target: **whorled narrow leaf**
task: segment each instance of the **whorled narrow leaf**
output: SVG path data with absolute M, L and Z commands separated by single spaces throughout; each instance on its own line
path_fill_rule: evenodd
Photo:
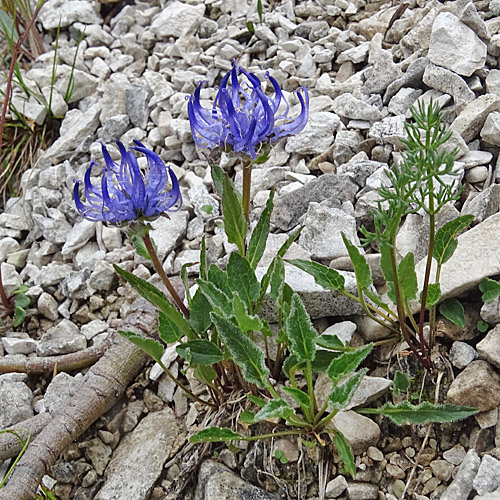
M 344 463 L 344 468 L 346 473 L 350 474 L 353 479 L 355 478 L 356 467 L 353 454 L 349 445 L 343 434 L 339 431 L 335 431 L 334 442 L 335 447 L 339 455 L 340 460 Z
M 441 296 L 441 292 L 440 285 L 439 283 L 433 283 L 428 285 L 426 301 L 426 307 L 429 308 L 437 304 Z M 420 294 L 420 302 L 422 302 L 422 291 Z
M 370 269 L 368 264 L 365 258 L 361 253 L 357 247 L 349 241 L 342 231 L 342 238 L 354 268 L 354 271 L 356 276 L 356 280 L 361 289 L 368 288 L 372 283 L 372 278 Z
M 325 289 L 345 291 L 345 280 L 343 276 L 335 270 L 325 266 L 316 262 L 299 259 L 286 260 L 286 261 L 311 275 L 316 280 L 314 281 Z
M 331 363 L 327 370 L 327 373 L 331 380 L 336 384 L 345 377 L 356 370 L 360 364 L 368 355 L 372 351 L 373 344 L 368 344 L 350 352 L 346 352 L 335 358 Z
M 253 270 L 255 270 L 264 252 L 270 228 L 270 220 L 273 207 L 273 201 L 275 190 L 273 189 L 270 193 L 267 203 L 251 236 L 247 251 L 247 258 Z
M 413 252 L 408 252 L 398 265 L 398 272 L 400 283 L 400 290 L 402 294 L 407 301 L 411 301 L 416 297 L 418 290 L 418 283 L 415 270 L 414 257 Z
M 248 230 L 248 225 L 244 215 L 242 206 L 236 192 L 236 190 L 228 175 L 225 173 L 223 184 L 223 200 L 222 202 L 224 218 L 224 228 L 229 242 L 237 245 L 240 255 L 244 255 L 245 251 L 245 240 Z
M 212 312 L 211 318 L 217 330 L 218 335 L 236 363 L 241 367 L 244 377 L 247 382 L 255 384 L 262 389 L 265 385 L 265 381 L 269 374 L 269 370 L 266 365 L 263 352 L 234 324 Z
M 264 420 L 268 420 L 272 418 L 281 418 L 286 419 L 294 414 L 294 410 L 282 399 L 271 399 L 255 416 L 255 420 L 256 422 Z
M 249 315 L 245 304 L 236 292 L 233 292 L 233 311 L 238 325 L 243 332 L 254 331 L 261 331 L 264 327 L 263 323 L 258 316 L 253 315 Z
M 217 309 L 223 313 L 225 317 L 230 317 L 233 312 L 232 310 L 231 299 L 223 292 L 213 283 L 209 281 L 198 279 L 197 282 L 199 289 L 203 294 L 212 307 L 213 309 Z
M 474 215 L 463 215 L 445 224 L 436 232 L 433 255 L 439 266 L 451 258 L 457 246 L 457 242 L 456 238 L 457 234 L 469 226 L 474 219 Z
M 341 384 L 334 387 L 334 388 L 330 394 L 328 400 L 331 407 L 335 410 L 341 410 L 347 407 L 360 384 L 363 377 L 364 377 L 368 370 L 365 368 L 356 373 Z
M 316 345 L 317 333 L 313 326 L 310 318 L 298 294 L 294 294 L 292 297 L 290 312 L 285 321 L 285 330 L 288 339 L 290 352 L 300 361 L 313 361 L 316 353 Z
M 211 365 L 219 362 L 224 359 L 223 353 L 217 345 L 207 339 L 195 339 L 182 343 L 176 347 L 177 353 L 183 358 L 187 360 L 190 365 Z
M 244 436 L 226 428 L 211 427 L 200 432 L 190 437 L 190 442 L 193 443 L 216 442 L 224 442 L 242 439 Z
M 156 361 L 160 361 L 164 351 L 162 344 L 154 339 L 144 337 L 133 332 L 128 332 L 119 330 L 118 333 L 130 341 L 150 356 Z
M 238 253 L 232 252 L 230 256 L 227 266 L 228 285 L 232 292 L 237 292 L 240 297 L 251 311 L 253 307 L 253 302 L 259 298 L 260 292 L 260 284 L 257 279 L 255 274 L 247 259 Z
M 355 410 L 359 413 L 366 414 L 378 414 L 383 415 L 389 418 L 398 425 L 402 425 L 408 423 L 420 425 L 433 422 L 440 423 L 445 423 L 465 419 L 477 413 L 478 409 L 463 406 L 459 406 L 451 404 L 435 404 L 428 402 L 424 402 L 418 405 L 412 405 L 410 402 L 405 400 L 395 405 L 389 401 L 379 408 L 367 408 Z
M 439 312 L 446 318 L 455 324 L 462 328 L 464 328 L 466 324 L 465 314 L 465 310 L 462 304 L 455 298 L 451 298 L 441 303 L 439 307 Z
M 171 302 L 166 297 L 164 293 L 159 290 L 153 285 L 129 272 L 122 269 L 114 264 L 114 268 L 117 273 L 124 278 L 147 300 L 169 318 L 170 321 L 175 324 L 180 332 L 190 338 L 194 338 L 196 335 L 191 328 L 188 322 Z

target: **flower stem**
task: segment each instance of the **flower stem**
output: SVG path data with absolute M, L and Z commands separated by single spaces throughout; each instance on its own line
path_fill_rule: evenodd
M 243 165 L 243 193 L 242 204 L 245 218 L 248 222 L 249 218 L 250 194 L 251 182 L 252 162 Z
M 151 240 L 149 234 L 144 234 L 142 238 L 153 263 L 155 269 L 159 275 L 167 289 L 176 303 L 178 307 L 186 318 L 189 318 L 190 313 L 179 296 L 166 274 L 155 250 Z

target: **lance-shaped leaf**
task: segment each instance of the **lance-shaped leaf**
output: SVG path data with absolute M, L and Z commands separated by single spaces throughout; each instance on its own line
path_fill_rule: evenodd
M 194 338 L 196 335 L 190 326 L 188 322 L 171 302 L 166 298 L 165 294 L 146 281 L 122 269 L 116 265 L 114 265 L 115 271 L 124 278 L 147 300 L 169 318 L 170 321 L 175 324 L 180 332 L 190 338 Z
M 270 283 L 271 287 L 270 289 L 269 296 L 275 300 L 278 305 L 280 302 L 284 287 L 285 283 L 285 271 L 283 259 L 278 256 L 273 260 L 272 266 L 272 270 L 270 278 Z
M 451 258 L 458 244 L 456 238 L 457 234 L 470 225 L 474 219 L 474 215 L 463 215 L 445 224 L 436 232 L 433 255 L 439 266 Z
M 227 428 L 210 427 L 190 437 L 190 443 L 216 442 L 224 442 L 243 439 L 245 437 Z
M 223 201 L 222 201 L 224 217 L 224 228 L 229 242 L 237 245 L 240 254 L 244 256 L 245 250 L 245 240 L 248 230 L 248 226 L 243 211 L 242 207 L 235 188 L 228 175 L 225 173 L 223 184 Z
M 217 309 L 223 313 L 225 317 L 230 317 L 232 314 L 232 307 L 230 298 L 215 285 L 211 282 L 198 279 L 197 282 L 199 288 L 212 307 L 213 309 Z
M 140 235 L 136 233 L 132 235 L 131 240 L 134 247 L 138 255 L 148 260 L 151 260 L 149 253 L 146 248 L 144 241 Z M 151 238 L 151 242 L 155 251 L 157 251 L 157 247 L 153 240 Z
M 426 301 L 426 307 L 429 308 L 435 305 L 439 300 L 441 296 L 440 284 L 438 283 L 434 283 L 428 285 Z M 422 291 L 420 294 L 420 302 L 422 302 Z
M 206 245 L 205 236 L 203 236 L 202 239 L 201 243 L 200 256 L 200 276 L 201 278 L 206 280 L 208 277 L 208 269 L 207 262 Z
M 118 333 L 130 341 L 150 356 L 156 361 L 160 361 L 162 356 L 164 352 L 164 349 L 160 342 L 150 338 L 147 338 L 132 332 L 120 331 L 119 329 Z
M 348 347 L 340 340 L 338 336 L 329 334 L 323 334 L 316 339 L 316 344 L 323 348 L 331 350 L 344 352 L 353 350 L 349 347 Z
M 232 252 L 230 256 L 227 266 L 228 285 L 232 292 L 237 292 L 240 297 L 245 303 L 251 311 L 253 302 L 257 300 L 260 294 L 260 284 L 257 279 L 254 272 L 247 259 L 239 254 L 240 253 Z
M 205 333 L 211 325 L 211 320 L 209 315 L 212 310 L 211 305 L 199 288 L 193 297 L 191 304 L 189 321 L 194 330 L 200 335 Z
M 410 381 L 408 377 L 402 371 L 396 370 L 393 381 L 393 385 L 392 390 L 394 395 L 397 396 L 407 391 L 410 385 Z
M 253 270 L 255 270 L 264 252 L 270 228 L 270 220 L 273 207 L 273 201 L 275 190 L 273 189 L 270 193 L 266 206 L 262 213 L 256 226 L 252 233 L 247 251 L 247 258 Z
M 345 472 L 349 474 L 354 478 L 356 470 L 353 454 L 349 445 L 342 433 L 336 430 L 334 438 L 334 445 L 338 452 L 340 460 L 344 463 Z
M 294 414 L 294 410 L 282 399 L 271 399 L 255 416 L 255 422 L 264 420 L 268 420 L 272 418 L 281 418 L 286 419 Z
M 171 320 L 169 316 L 161 311 L 159 311 L 158 316 L 159 323 L 158 328 L 159 335 L 162 341 L 168 344 L 178 341 L 182 335 L 179 330 L 176 324 Z
M 413 300 L 416 296 L 418 291 L 418 285 L 416 273 L 415 271 L 414 256 L 412 252 L 409 252 L 401 261 L 398 267 L 398 271 L 399 279 L 401 284 L 400 289 L 403 296 L 409 301 Z
M 176 348 L 177 352 L 180 356 L 188 361 L 190 365 L 194 364 L 195 365 L 201 364 L 206 365 L 211 365 L 222 361 L 224 357 L 222 352 L 218 346 L 212 342 L 206 339 L 195 339 L 181 344 Z
M 311 401 L 309 395 L 303 391 L 302 390 L 288 387 L 283 387 L 282 389 L 286 392 L 288 393 L 303 407 L 309 408 L 311 405 Z
M 249 400 L 257 406 L 262 407 L 260 408 L 264 407 L 267 403 L 268 402 L 264 399 L 254 395 L 250 393 L 249 393 L 245 395 Z
M 368 344 L 360 348 L 350 352 L 346 352 L 335 358 L 331 363 L 327 370 L 327 373 L 330 378 L 335 384 L 348 375 L 356 370 L 361 362 L 365 359 L 370 352 L 373 346 L 372 344 Z
M 342 237 L 350 258 L 352 262 L 357 282 L 361 289 L 367 288 L 371 285 L 372 281 L 371 271 L 365 258 L 360 252 L 358 248 L 349 241 L 342 231 Z
M 236 320 L 240 328 L 243 332 L 254 331 L 261 331 L 264 327 L 263 323 L 258 316 L 250 315 L 248 314 L 246 306 L 237 293 L 233 291 L 233 309 Z
M 322 372 L 326 372 L 332 361 L 334 359 L 340 355 L 340 353 L 335 351 L 325 350 L 320 348 L 316 352 L 314 361 L 312 365 L 313 371 L 318 373 Z
M 313 361 L 315 356 L 316 348 L 316 343 L 317 333 L 313 326 L 309 316 L 304 306 L 302 301 L 298 295 L 294 294 L 292 299 L 290 312 L 285 321 L 285 329 L 289 343 L 289 350 L 300 361 Z
M 305 363 L 300 362 L 295 355 L 292 354 L 286 358 L 283 364 L 282 369 L 286 376 L 291 380 L 294 372 L 301 369 L 305 366 Z
M 477 413 L 478 409 L 463 406 L 459 406 L 451 404 L 433 404 L 429 402 L 424 402 L 418 405 L 413 405 L 407 401 L 403 401 L 395 405 L 389 402 L 378 408 L 367 408 L 356 410 L 360 413 L 367 414 L 380 414 L 389 418 L 398 425 L 402 425 L 408 423 L 420 425 L 433 422 L 440 423 L 452 422 L 464 419 Z
M 339 385 L 337 385 L 329 396 L 329 402 L 331 407 L 335 410 L 340 410 L 346 407 L 350 402 L 354 394 L 358 388 L 362 379 L 368 370 L 364 368 Z
M 455 298 L 452 298 L 447 300 L 440 304 L 439 308 L 439 312 L 446 318 L 463 329 L 466 325 L 465 312 L 463 305 Z
M 227 273 L 214 264 L 209 267 L 208 273 L 208 277 L 207 281 L 212 283 L 220 290 L 229 297 L 231 296 L 231 290 L 229 286 Z
M 212 312 L 210 317 L 216 328 L 220 338 L 236 363 L 242 368 L 243 376 L 247 382 L 255 384 L 262 389 L 265 385 L 265 380 L 269 374 L 269 370 L 266 365 L 263 352 L 234 324 Z
M 479 290 L 483 293 L 482 297 L 482 301 L 486 303 L 491 301 L 495 299 L 500 295 L 500 283 L 492 279 L 486 278 L 479 285 Z
M 343 276 L 335 270 L 325 266 L 316 262 L 299 259 L 286 260 L 295 266 L 311 275 L 315 280 L 316 283 L 326 289 L 343 291 L 345 288 L 345 280 Z

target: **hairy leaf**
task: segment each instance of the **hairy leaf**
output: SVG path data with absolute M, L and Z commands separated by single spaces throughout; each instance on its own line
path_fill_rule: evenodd
M 255 413 L 252 412 L 247 410 L 245 410 L 240 413 L 239 417 L 241 421 L 242 422 L 246 424 L 252 424 L 256 423 L 255 417 Z
M 293 410 L 283 399 L 271 399 L 255 416 L 255 420 L 256 422 L 264 420 L 268 420 L 272 418 L 281 418 L 286 419 L 295 413 Z
M 244 437 L 240 434 L 236 433 L 229 429 L 225 428 L 211 427 L 191 436 L 190 441 L 192 443 L 215 442 L 224 442 L 228 441 L 239 440 Z
M 364 256 L 360 253 L 359 249 L 348 240 L 344 233 L 342 233 L 342 237 L 350 258 L 352 262 L 357 282 L 362 289 L 368 288 L 372 282 L 372 278 L 370 269 L 366 260 Z
M 189 321 L 194 330 L 199 334 L 203 334 L 207 331 L 211 324 L 211 320 L 209 315 L 212 310 L 212 308 L 209 302 L 199 288 L 193 296 L 191 304 Z
M 236 320 L 240 328 L 243 332 L 254 331 L 261 331 L 264 326 L 262 322 L 258 316 L 250 315 L 248 314 L 246 306 L 237 293 L 233 291 L 233 309 Z
M 252 233 L 247 251 L 247 258 L 253 270 L 255 270 L 264 252 L 270 228 L 270 220 L 273 207 L 273 201 L 275 190 L 273 189 L 270 193 L 266 206 L 262 213 L 256 226 Z
M 197 281 L 199 288 L 212 307 L 212 308 L 217 309 L 223 313 L 225 317 L 229 317 L 233 314 L 231 301 L 229 297 L 210 281 L 206 281 L 199 279 Z
M 196 366 L 193 374 L 196 379 L 207 385 L 212 386 L 214 381 L 217 377 L 217 374 L 213 368 L 209 365 L 200 365 L 202 364 Z
M 147 338 L 132 332 L 128 332 L 119 330 L 118 333 L 130 341 L 150 356 L 156 361 L 160 361 L 162 356 L 164 352 L 164 349 L 161 343 L 151 338 Z
M 246 258 L 235 252 L 232 252 L 230 256 L 227 266 L 228 285 L 232 292 L 237 292 L 240 297 L 251 311 L 253 302 L 258 299 L 260 292 L 260 284 L 257 279 L 253 270 Z
M 334 438 L 334 445 L 338 452 L 340 460 L 344 463 L 344 468 L 346 473 L 350 474 L 353 479 L 355 478 L 356 466 L 355 467 L 354 457 L 350 447 L 348 443 L 343 435 L 340 431 L 336 431 Z
M 483 293 L 482 297 L 482 301 L 486 303 L 491 301 L 497 298 L 500 294 L 500 283 L 494 280 L 486 278 L 479 284 L 479 290 Z
M 464 419 L 477 413 L 478 409 L 463 406 L 459 406 L 451 404 L 435 404 L 428 402 L 424 402 L 418 405 L 413 405 L 408 401 L 403 401 L 395 405 L 389 402 L 378 408 L 367 408 L 356 410 L 360 413 L 367 414 L 380 414 L 389 418 L 398 425 L 402 425 L 408 423 L 420 425 L 433 422 L 440 423 L 452 422 Z
M 266 365 L 263 353 L 236 325 L 212 312 L 211 317 L 212 321 L 215 325 L 220 338 L 230 353 L 236 363 L 242 368 L 243 376 L 247 382 L 253 383 L 260 387 L 264 387 L 264 381 L 269 374 L 269 370 Z
M 299 259 L 292 259 L 287 261 L 314 277 L 316 283 L 326 289 L 343 291 L 344 289 L 345 280 L 343 276 L 335 270 L 325 266 L 316 262 Z
M 275 300 L 278 306 L 282 295 L 285 283 L 285 270 L 283 260 L 281 257 L 277 256 L 273 261 L 272 272 L 270 278 L 270 284 L 271 286 L 269 294 L 270 297 Z
M 410 385 L 410 381 L 406 375 L 402 371 L 396 370 L 393 381 L 393 387 L 392 389 L 395 396 L 399 396 L 402 393 L 406 392 Z
M 244 256 L 245 250 L 245 239 L 248 231 L 248 227 L 238 195 L 236 194 L 236 190 L 227 173 L 224 177 L 223 186 L 223 202 L 222 200 L 224 219 L 224 228 L 229 242 L 237 245 L 240 254 Z
M 464 328 L 466 324 L 465 315 L 465 311 L 463 305 L 455 298 L 451 298 L 441 303 L 439 307 L 439 312 L 446 318 L 455 324 L 462 328 Z
M 364 368 L 352 376 L 340 385 L 337 385 L 333 390 L 329 396 L 329 403 L 334 410 L 340 410 L 346 407 L 350 402 L 353 396 L 360 384 L 362 379 L 368 370 Z
M 433 255 L 439 266 L 451 258 L 457 246 L 457 242 L 456 237 L 458 233 L 469 226 L 474 219 L 474 215 L 463 215 L 445 224 L 436 232 Z
M 133 234 L 131 238 L 132 243 L 138 255 L 148 260 L 151 260 L 149 253 L 146 248 L 144 241 L 140 235 L 138 234 Z M 151 237 L 151 242 L 155 251 L 157 251 L 157 247 L 152 238 Z
M 211 365 L 222 361 L 224 357 L 222 352 L 218 346 L 212 342 L 206 339 L 195 339 L 183 343 L 176 347 L 177 352 L 180 356 L 188 361 L 190 365 L 192 364 L 199 365 L 197 364 Z
M 342 341 L 340 340 L 338 336 L 329 334 L 321 334 L 316 340 L 316 344 L 326 349 L 338 351 L 349 351 L 353 350 L 349 347 L 346 347 Z
M 373 345 L 372 344 L 368 344 L 350 352 L 346 352 L 335 358 L 327 369 L 327 373 L 330 378 L 335 384 L 348 375 L 356 370 L 362 361 L 365 359 L 372 349 Z
M 315 358 L 312 365 L 313 371 L 317 373 L 326 372 L 332 361 L 340 355 L 341 353 L 329 350 L 325 350 L 320 348 L 316 352 Z
M 229 297 L 231 296 L 232 292 L 229 286 L 227 272 L 221 269 L 217 265 L 213 264 L 209 268 L 208 273 L 208 277 L 207 281 L 211 282 L 220 290 Z
M 283 387 L 283 390 L 291 395 L 301 406 L 309 408 L 311 405 L 311 401 L 309 395 L 303 391 L 302 390 L 288 387 Z
M 289 343 L 289 351 L 294 354 L 299 361 L 313 361 L 315 356 L 316 348 L 315 344 L 317 336 L 317 333 L 313 326 L 309 316 L 299 296 L 300 295 L 294 294 L 292 299 L 290 312 L 285 321 L 285 329 Z

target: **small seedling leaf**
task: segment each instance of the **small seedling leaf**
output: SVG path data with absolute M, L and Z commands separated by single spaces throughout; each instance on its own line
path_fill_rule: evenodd
M 486 278 L 480 283 L 479 288 L 482 293 L 483 293 L 482 297 L 482 301 L 486 303 L 491 301 L 497 298 L 500 294 L 500 283 L 492 279 Z
M 480 319 L 477 323 L 476 328 L 479 332 L 484 333 L 488 330 L 490 325 L 486 322 L 484 320 Z
M 396 370 L 393 381 L 393 385 L 392 389 L 395 396 L 399 396 L 402 393 L 406 393 L 410 385 L 410 381 L 408 377 L 402 372 L 398 370 Z

